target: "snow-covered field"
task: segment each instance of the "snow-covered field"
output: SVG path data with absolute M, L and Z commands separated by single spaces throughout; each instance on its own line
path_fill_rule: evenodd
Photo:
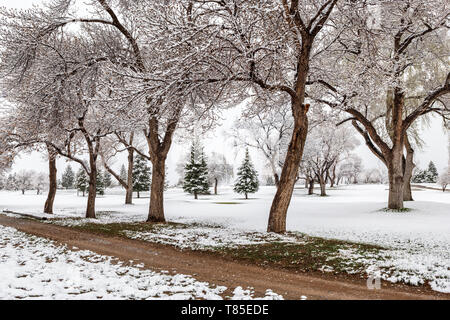
M 181 274 L 171 275 L 165 272 L 158 273 L 143 269 L 139 265 L 130 266 L 114 258 L 96 254 L 86 250 L 69 250 L 66 246 L 58 245 L 46 239 L 25 234 L 12 228 L 0 226 L 0 299 L 222 299 L 226 286 L 213 286 L 206 282 L 200 282 L 189 276 Z M 253 293 L 251 289 L 236 287 L 230 299 L 253 299 Z M 264 299 L 282 299 L 282 297 L 268 290 Z
M 365 262 L 369 267 L 369 271 L 377 267 L 382 268 L 382 277 L 390 281 L 401 281 L 413 284 L 419 284 L 428 281 L 433 289 L 444 292 L 450 292 L 450 193 L 426 189 L 413 189 L 413 196 L 416 201 L 405 203 L 411 210 L 407 212 L 385 212 L 388 188 L 383 185 L 351 185 L 329 190 L 329 197 L 307 196 L 303 188 L 296 189 L 289 209 L 287 225 L 289 231 L 305 233 L 309 235 L 377 245 L 384 247 L 376 256 L 362 256 L 350 251 L 343 251 L 342 255 L 351 259 Z M 200 200 L 194 200 L 192 196 L 184 194 L 181 189 L 169 189 L 166 194 L 165 202 L 166 216 L 168 221 L 191 224 L 191 227 L 178 229 L 162 228 L 158 234 L 150 233 L 134 233 L 127 236 L 153 241 L 168 243 L 182 247 L 193 247 L 247 244 L 276 240 L 281 241 L 296 241 L 291 236 L 263 235 L 266 227 L 270 205 L 275 189 L 271 187 L 262 187 L 260 191 L 247 200 L 233 193 L 230 187 L 219 189 L 220 195 L 200 196 Z M 97 199 L 98 223 L 144 221 L 148 210 L 148 198 L 134 199 L 135 205 L 123 205 L 123 191 L 116 189 Z M 2 192 L 0 196 L 0 208 L 27 213 L 40 213 L 46 196 L 29 194 Z M 76 197 L 74 191 L 59 191 L 55 201 L 56 217 L 83 217 L 86 198 Z M 63 223 L 82 223 L 78 220 L 69 220 Z

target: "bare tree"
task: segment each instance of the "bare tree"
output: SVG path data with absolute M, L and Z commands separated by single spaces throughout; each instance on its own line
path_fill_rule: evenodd
M 335 58 L 323 62 L 325 69 L 334 66 L 334 72 L 325 74 L 330 78 L 324 79 L 327 85 L 321 87 L 328 90 L 325 98 L 319 100 L 346 111 L 357 128 L 364 135 L 366 143 L 382 162 L 387 165 L 389 177 L 389 188 L 388 209 L 403 209 L 404 184 L 412 169 L 412 153 L 407 135 L 408 130 L 419 117 L 434 112 L 447 116 L 449 110 L 441 100 L 450 92 L 450 75 L 448 68 L 448 36 L 446 30 L 448 26 L 448 9 L 445 3 L 438 1 L 385 1 L 373 6 L 363 2 L 356 3 L 351 15 L 340 16 L 348 27 L 336 43 Z M 367 23 L 375 11 L 379 16 L 375 24 Z M 405 147 L 407 154 L 405 159 L 404 154 Z
M 208 173 L 209 179 L 213 183 L 214 187 L 214 194 L 218 195 L 217 194 L 219 181 L 222 182 L 228 182 L 233 175 L 233 167 L 229 164 L 228 164 L 226 159 L 224 155 L 215 152 L 211 152 L 213 153 L 208 158 Z

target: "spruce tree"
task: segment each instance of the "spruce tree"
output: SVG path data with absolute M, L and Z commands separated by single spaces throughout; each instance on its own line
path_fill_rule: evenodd
M 431 161 L 430 160 L 426 174 L 426 180 L 425 182 L 431 183 L 435 183 L 437 182 L 438 174 L 437 169 L 433 162 Z
M 61 184 L 64 189 L 72 189 L 74 186 L 75 179 L 75 175 L 70 165 L 67 165 L 63 174 L 62 175 Z
M 190 160 L 185 166 L 184 174 L 185 174 L 183 186 L 183 190 L 191 194 L 194 194 L 194 198 L 198 200 L 198 194 L 209 194 L 208 168 L 205 156 L 203 151 L 197 142 L 193 142 L 191 149 Z
M 104 195 L 105 187 L 104 181 L 104 177 L 103 173 L 101 169 L 98 169 L 96 175 L 96 194 L 100 195 Z
M 120 175 L 119 175 L 121 180 L 126 182 L 128 178 L 127 177 L 127 171 L 124 164 L 122 164 L 120 171 Z
M 85 193 L 88 189 L 88 177 L 84 169 L 82 168 L 80 168 L 77 173 L 76 178 L 76 186 L 77 190 L 82 192 L 83 198 L 85 195 Z
M 248 149 L 247 148 L 244 160 L 242 164 L 238 169 L 237 175 L 237 179 L 235 183 L 234 190 L 237 193 L 241 194 L 245 194 L 245 198 L 248 199 L 248 193 L 254 193 L 258 191 L 259 185 L 258 177 L 257 175 L 257 171 L 255 170 L 250 158 Z
M 140 198 L 140 192 L 144 191 L 148 191 L 150 189 L 151 181 L 151 174 L 149 166 L 147 164 L 147 159 L 146 159 L 140 155 L 137 155 L 134 161 L 132 177 L 133 185 L 133 191 L 137 192 L 137 197 Z
M 105 171 L 103 176 L 103 180 L 105 189 L 111 187 L 112 185 L 112 177 L 110 173 L 106 170 Z

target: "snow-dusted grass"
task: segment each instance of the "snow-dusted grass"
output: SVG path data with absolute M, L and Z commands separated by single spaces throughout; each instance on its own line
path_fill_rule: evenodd
M 0 226 L 0 299 L 222 299 L 226 286 L 213 286 L 208 283 L 198 281 L 190 276 L 180 274 L 170 275 L 164 272 L 158 273 L 147 270 L 138 265 L 131 266 L 111 257 L 96 254 L 86 250 L 70 250 L 65 246 L 58 245 L 49 240 L 25 234 L 12 228 Z M 244 289 L 236 287 L 230 299 L 254 299 L 254 292 L 249 289 Z M 283 297 L 267 289 L 264 299 L 280 299 Z
M 340 187 L 328 191 L 329 197 L 307 196 L 304 188 L 295 189 L 288 214 L 287 226 L 289 231 L 303 233 L 312 236 L 378 245 L 384 248 L 375 255 L 362 255 L 351 250 L 345 250 L 340 254 L 348 259 L 350 265 L 355 262 L 367 264 L 369 271 L 376 266 L 382 269 L 382 277 L 392 282 L 399 281 L 414 284 L 428 282 L 436 290 L 450 293 L 450 193 L 434 190 L 413 188 L 413 196 L 416 201 L 404 203 L 410 210 L 406 212 L 390 212 L 383 210 L 386 206 L 388 191 L 386 185 L 353 185 Z M 185 248 L 200 248 L 204 247 L 245 245 L 275 241 L 297 241 L 290 236 L 268 235 L 265 232 L 271 200 L 275 191 L 273 187 L 263 187 L 247 201 L 232 192 L 230 187 L 219 189 L 220 195 L 200 196 L 199 201 L 177 189 L 169 189 L 166 193 L 165 202 L 166 216 L 169 221 L 186 224 L 185 228 L 156 228 L 150 231 L 139 231 L 128 233 L 129 237 L 170 244 Z M 58 192 L 55 203 L 56 213 L 55 218 L 66 218 L 57 222 L 63 224 L 137 222 L 145 221 L 148 210 L 148 198 L 134 199 L 135 205 L 125 206 L 122 191 L 117 189 L 97 199 L 97 209 L 100 213 L 97 220 L 78 219 L 83 216 L 86 198 L 76 197 L 73 191 Z M 26 195 L 2 192 L 0 196 L 0 208 L 7 208 L 14 211 L 40 213 L 46 196 Z

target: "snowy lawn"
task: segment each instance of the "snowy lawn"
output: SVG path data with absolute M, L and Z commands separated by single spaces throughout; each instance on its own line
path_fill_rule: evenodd
M 426 189 L 413 189 L 413 196 L 416 201 L 404 203 L 410 210 L 406 212 L 388 212 L 384 210 L 387 200 L 387 185 L 351 185 L 329 190 L 327 197 L 307 196 L 301 187 L 295 190 L 289 211 L 287 225 L 290 232 L 283 236 L 265 233 L 270 205 L 275 189 L 271 187 L 263 187 L 247 201 L 232 192 L 231 188 L 219 188 L 220 195 L 200 196 L 200 200 L 194 200 L 192 196 L 184 194 L 180 189 L 167 190 L 165 201 L 166 216 L 169 221 L 182 224 L 156 227 L 151 230 L 133 229 L 124 232 L 128 237 L 169 244 L 184 248 L 198 249 L 213 248 L 246 247 L 270 243 L 301 244 L 310 241 L 305 235 L 375 245 L 384 249 L 363 251 L 357 246 L 338 246 L 332 258 L 344 259 L 348 265 L 348 272 L 358 272 L 363 264 L 367 273 L 374 272 L 379 268 L 384 279 L 394 282 L 399 281 L 416 285 L 428 282 L 435 291 L 450 292 L 450 193 Z M 75 191 L 58 191 L 55 203 L 56 213 L 54 222 L 65 225 L 128 223 L 145 221 L 148 209 L 148 198 L 134 199 L 135 205 L 123 205 L 123 191 L 116 189 L 97 199 L 98 220 L 82 219 L 86 198 L 76 197 Z M 0 208 L 27 213 L 40 213 L 46 196 L 5 192 L 0 195 Z M 319 269 L 333 272 L 333 266 L 323 264 Z
M 12 228 L 0 226 L 0 299 L 222 299 L 226 286 L 213 286 L 205 282 L 200 282 L 189 276 L 181 274 L 170 275 L 164 272 L 158 273 L 143 269 L 140 265 L 131 266 L 111 257 L 96 254 L 86 250 L 69 250 L 66 246 L 58 245 L 46 239 L 25 234 Z M 233 292 L 231 299 L 253 299 L 253 290 L 236 287 Z M 282 297 L 268 290 L 264 299 L 281 299 Z

